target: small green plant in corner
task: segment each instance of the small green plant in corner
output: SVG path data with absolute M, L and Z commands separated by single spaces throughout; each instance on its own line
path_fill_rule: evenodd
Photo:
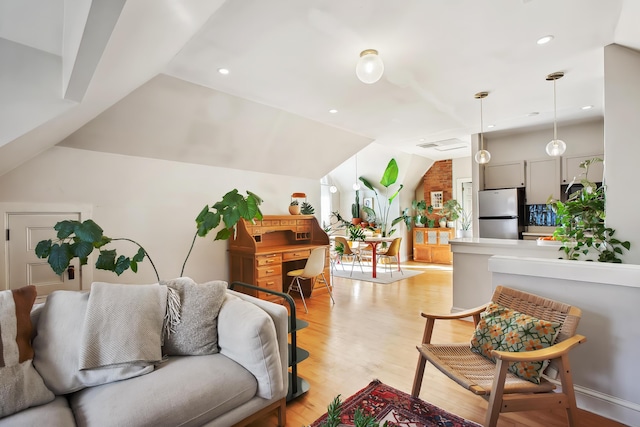
M 130 268 L 134 273 L 138 271 L 138 264 L 143 261 L 146 256 L 149 260 L 159 282 L 160 280 L 156 267 L 145 249 L 137 242 L 128 238 L 113 238 L 103 235 L 103 229 L 91 219 L 82 222 L 65 220 L 55 224 L 54 229 L 57 233 L 57 239 L 54 243 L 51 239 L 40 241 L 37 245 L 35 251 L 38 258 L 46 258 L 49 264 L 55 273 L 60 275 L 68 268 L 72 259 L 78 257 L 81 265 L 86 265 L 90 254 L 97 248 L 99 254 L 95 264 L 97 269 L 111 271 L 119 275 Z M 223 223 L 223 228 L 218 230 L 214 240 L 227 240 L 232 236 L 238 221 L 243 218 L 247 220 L 262 219 L 262 214 L 259 207 L 262 201 L 260 197 L 248 191 L 246 198 L 235 189 L 222 196 L 221 200 L 210 206 L 206 205 L 195 219 L 197 228 L 180 273 L 181 277 L 197 237 L 203 237 Z M 107 245 L 116 241 L 127 241 L 136 245 L 140 249 L 131 257 L 117 254 L 116 249 L 106 249 Z
M 579 167 L 585 170 L 571 182 L 567 190 L 569 192 L 572 184 L 579 178 L 583 189 L 573 192 L 565 202 L 550 199 L 548 203 L 556 214 L 556 228 L 554 232 L 554 238 L 563 243 L 559 250 L 563 251 L 568 260 L 578 260 L 583 255 L 588 255 L 591 249 L 597 251 L 598 261 L 603 262 L 621 263 L 622 261 L 618 256 L 622 254 L 624 249 L 629 250 L 631 245 L 629 241 L 622 241 L 614 237 L 615 230 L 605 225 L 605 186 L 598 186 L 588 179 L 589 166 L 596 162 L 602 162 L 601 158 L 592 158 L 581 163 Z

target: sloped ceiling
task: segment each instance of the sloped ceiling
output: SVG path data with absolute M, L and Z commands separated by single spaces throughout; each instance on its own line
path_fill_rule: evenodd
M 322 155 L 321 169 L 344 161 L 368 141 L 410 154 L 436 160 L 470 155 L 470 135 L 479 131 L 479 105 L 472 95 L 485 89 L 491 93 L 485 102 L 485 125 L 496 125 L 488 132 L 503 132 L 523 127 L 550 126 L 553 120 L 552 86 L 543 78 L 551 72 L 564 71 L 566 76 L 558 82 L 558 117 L 559 123 L 603 117 L 603 47 L 614 42 L 640 50 L 640 31 L 637 26 L 640 4 L 637 0 L 452 0 L 444 2 L 413 0 L 393 2 L 385 0 L 322 1 L 260 0 L 6 0 L 0 3 L 0 91 L 0 175 L 61 141 L 70 146 L 148 156 L 172 156 L 179 161 L 216 157 L 205 150 L 213 150 L 221 160 L 234 157 L 234 164 L 254 164 L 252 152 L 267 157 L 260 164 L 273 165 L 275 173 L 283 173 L 281 158 L 289 155 L 289 164 L 302 165 L 313 151 Z M 379 82 L 368 86 L 358 81 L 353 72 L 360 50 L 377 48 L 385 63 L 385 73 Z M 221 121 L 224 107 L 208 118 L 206 102 L 230 101 L 240 116 Z M 171 108 L 152 105 L 154 96 L 166 100 L 174 99 L 197 116 L 190 118 Z M 453 150 L 423 149 L 417 145 L 454 139 L 463 143 Z M 202 87 L 187 100 L 183 95 L 170 94 L 171 87 Z M 556 38 L 546 46 L 535 45 L 536 38 L 552 33 Z M 306 168 L 293 172 L 315 177 L 320 171 Z M 215 71 L 223 66 L 231 71 L 225 77 Z M 240 142 L 250 144 L 251 150 L 235 149 Z M 139 103 L 146 108 L 124 114 Z M 130 129 L 131 135 L 118 134 Z

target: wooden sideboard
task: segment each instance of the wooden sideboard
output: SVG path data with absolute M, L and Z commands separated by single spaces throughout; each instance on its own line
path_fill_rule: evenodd
M 304 268 L 312 249 L 321 246 L 327 247 L 324 275 L 330 287 L 329 238 L 319 225 L 317 219 L 312 215 L 296 215 L 282 216 L 268 215 L 254 224 L 243 219 L 236 225 L 236 237 L 229 240 L 230 281 L 240 281 L 280 292 L 286 292 L 292 279 L 286 275 L 290 271 Z M 273 300 L 274 296 L 268 293 L 247 289 L 239 290 L 263 299 Z M 305 297 L 310 296 L 314 285 L 309 279 L 301 282 Z
M 451 228 L 422 228 L 416 227 L 413 231 L 413 260 L 433 263 L 448 264 L 452 264 L 453 258 L 449 242 L 451 239 L 455 238 L 455 229 Z

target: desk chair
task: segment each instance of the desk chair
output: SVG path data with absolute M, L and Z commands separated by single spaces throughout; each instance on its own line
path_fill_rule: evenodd
M 331 300 L 335 304 L 331 290 L 324 275 L 325 256 L 326 256 L 325 247 L 319 247 L 312 250 L 310 255 L 305 265 L 304 269 L 293 270 L 288 272 L 286 276 L 293 277 L 288 289 L 287 294 L 288 294 L 292 291 L 298 292 L 301 296 L 306 314 L 308 310 L 302 290 L 300 280 L 303 279 L 313 279 L 318 276 L 322 276 L 323 281 L 329 292 Z
M 362 265 L 360 253 L 352 250 L 347 241 L 346 238 L 337 236 L 335 239 L 335 245 L 341 244 L 343 248 L 343 253 L 338 255 L 344 272 L 344 264 L 343 259 L 345 256 L 353 258 L 351 272 L 350 276 L 352 276 L 355 263 L 357 261 L 363 274 L 364 272 Z
M 395 238 L 388 247 L 387 251 L 378 255 L 378 259 L 382 261 L 382 260 L 386 260 L 385 267 L 385 272 L 387 267 L 387 266 L 391 266 L 392 259 L 395 258 L 397 269 L 403 274 L 404 274 L 400 266 L 399 253 L 400 255 L 401 238 Z M 393 268 L 390 268 L 391 277 L 393 273 Z

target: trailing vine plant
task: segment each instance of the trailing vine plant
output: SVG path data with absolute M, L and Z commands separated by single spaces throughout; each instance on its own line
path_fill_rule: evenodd
M 596 162 L 603 162 L 601 158 L 596 157 L 582 162 L 579 167 L 585 170 L 568 185 L 567 192 L 579 177 L 583 188 L 571 194 L 566 202 L 549 199 L 548 203 L 556 214 L 556 228 L 553 235 L 555 239 L 563 243 L 559 250 L 564 252 L 567 259 L 572 260 L 578 260 L 582 255 L 586 255 L 592 250 L 598 251 L 598 262 L 622 263 L 622 261 L 618 256 L 623 254 L 623 249 L 630 250 L 630 241 L 622 241 L 614 237 L 615 229 L 605 226 L 605 197 L 606 189 L 604 185 L 598 186 L 588 179 L 589 167 Z

